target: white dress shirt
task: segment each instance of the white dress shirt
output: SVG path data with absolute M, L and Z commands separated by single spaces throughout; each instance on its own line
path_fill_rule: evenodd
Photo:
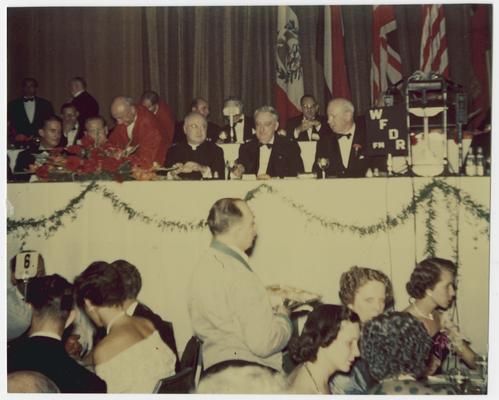
M 130 140 L 132 140 L 133 131 L 134 127 L 137 117 L 136 115 L 133 121 L 130 125 L 127 126 L 127 134 Z
M 346 134 L 351 134 L 350 138 L 344 137 L 346 136 L 340 137 L 338 138 L 338 142 L 340 149 L 340 150 L 343 166 L 348 169 L 348 165 L 354 136 L 355 130 L 355 122 L 350 129 L 349 131 L 343 133 Z
M 24 102 L 24 108 L 28 119 L 30 123 L 32 123 L 34 118 L 36 103 L 34 97 L 32 101 L 30 101 Z
M 269 148 L 265 145 L 261 145 L 259 149 L 260 153 L 259 162 L 259 168 L 257 172 L 257 175 L 266 174 L 272 150 L 272 148 Z M 268 143 L 273 145 L 274 141 L 274 137 L 272 137 L 272 139 Z
M 73 129 L 65 134 L 63 135 L 66 137 L 68 146 L 69 145 L 71 145 L 75 144 L 75 139 L 78 132 L 79 127 L 79 123 L 77 122 Z

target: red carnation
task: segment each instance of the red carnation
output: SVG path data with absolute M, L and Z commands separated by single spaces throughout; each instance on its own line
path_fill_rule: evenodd
M 96 160 L 92 159 L 89 159 L 84 161 L 80 169 L 81 172 L 84 173 L 93 173 L 97 171 L 98 167 L 98 163 Z
M 36 174 L 39 178 L 44 180 L 48 179 L 49 173 L 49 166 L 46 164 L 45 164 L 41 166 L 36 170 Z
M 418 141 L 416 135 L 414 134 L 410 134 L 410 142 L 412 146 L 416 145 Z
M 77 145 L 73 145 L 66 147 L 66 151 L 71 154 L 80 155 L 82 155 L 83 151 L 83 149 L 81 146 Z
M 84 136 L 81 140 L 81 146 L 86 149 L 93 147 L 95 143 L 93 138 L 92 137 L 88 135 L 84 135 Z
M 114 172 L 121 166 L 122 162 L 112 157 L 106 157 L 102 159 L 102 169 L 107 172 Z
M 74 172 L 76 172 L 80 166 L 82 161 L 79 157 L 75 156 L 68 156 L 66 159 L 66 168 L 71 171 Z

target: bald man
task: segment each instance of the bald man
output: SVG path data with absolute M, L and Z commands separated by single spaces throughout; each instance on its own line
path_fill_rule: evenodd
M 355 110 L 353 105 L 349 100 L 342 98 L 336 98 L 329 102 L 327 108 L 327 122 L 331 130 L 330 134 L 322 135 L 317 144 L 314 167 L 313 168 L 315 172 L 320 172 L 317 166 L 317 160 L 320 158 L 328 158 L 330 163 L 326 171 L 326 176 L 331 177 L 361 177 L 365 176 L 368 165 L 364 155 L 366 134 L 365 128 L 364 118 L 354 118 L 354 114 Z
M 157 119 L 148 109 L 141 105 L 133 104 L 133 100 L 129 97 L 119 96 L 112 101 L 111 108 L 111 114 L 116 121 L 116 125 L 109 138 L 110 143 L 122 148 L 139 146 L 134 154 L 141 158 L 146 163 L 158 162 L 161 166 L 165 160 L 167 145 L 166 139 L 162 133 L 162 129 Z

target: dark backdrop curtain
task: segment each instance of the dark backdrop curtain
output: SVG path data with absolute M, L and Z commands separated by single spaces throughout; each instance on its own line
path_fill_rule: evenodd
M 68 81 L 73 76 L 84 76 L 88 83 L 88 89 L 99 101 L 104 117 L 109 118 L 109 103 L 114 96 L 124 94 L 138 99 L 145 89 L 157 90 L 172 107 L 179 120 L 188 111 L 190 100 L 196 96 L 205 96 L 211 104 L 213 121 L 222 123 L 221 109 L 224 98 L 231 96 L 241 96 L 248 114 L 259 105 L 274 103 L 273 88 L 275 81 L 275 43 L 277 10 L 275 6 L 261 7 L 234 6 L 229 7 L 127 7 L 78 8 L 74 7 L 38 8 L 9 8 L 7 30 L 8 80 L 7 84 L 9 100 L 20 95 L 20 82 L 24 76 L 34 76 L 40 81 L 39 95 L 50 99 L 57 109 L 69 98 Z M 342 7 L 344 23 L 346 62 L 354 104 L 360 115 L 370 104 L 370 74 L 372 5 L 356 5 Z M 451 79 L 467 87 L 472 79 L 470 40 L 470 5 L 445 5 Z M 325 106 L 322 72 L 316 60 L 316 29 L 321 6 L 294 6 L 299 19 L 305 92 L 317 96 L 323 114 Z M 418 68 L 421 24 L 421 5 L 416 5 L 396 6 L 399 45 L 404 75 L 409 75 Z

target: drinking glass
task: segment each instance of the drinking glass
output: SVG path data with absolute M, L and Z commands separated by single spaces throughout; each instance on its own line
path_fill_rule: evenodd
M 326 171 L 330 164 L 330 162 L 329 158 L 322 157 L 317 159 L 317 164 L 319 168 L 322 172 L 321 173 L 322 179 L 325 179 L 326 177 Z

